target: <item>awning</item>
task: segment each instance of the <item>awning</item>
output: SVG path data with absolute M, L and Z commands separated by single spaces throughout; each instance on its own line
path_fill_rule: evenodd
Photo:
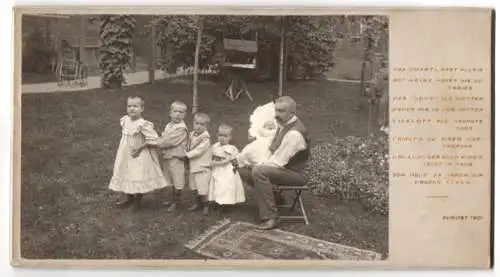
M 23 16 L 36 17 L 50 18 L 57 19 L 70 19 L 71 16 L 69 15 L 51 14 L 45 14 L 39 13 L 41 14 L 23 14 Z

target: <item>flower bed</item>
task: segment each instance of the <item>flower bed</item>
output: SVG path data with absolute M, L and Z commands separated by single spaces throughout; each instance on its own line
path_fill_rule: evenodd
M 307 171 L 309 179 L 309 184 L 315 194 L 329 196 L 336 196 L 343 200 L 356 200 L 361 202 L 368 209 L 386 215 L 388 214 L 388 191 L 389 187 L 388 144 L 388 137 L 384 135 L 379 137 L 370 136 L 362 138 L 358 137 L 335 138 L 330 142 L 317 145 L 311 149 L 311 156 Z

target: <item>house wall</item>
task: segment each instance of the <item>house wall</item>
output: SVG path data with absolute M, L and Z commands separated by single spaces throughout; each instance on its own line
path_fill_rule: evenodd
M 35 15 L 25 15 L 22 19 L 22 29 L 23 37 L 29 36 L 29 34 L 37 30 L 40 31 L 47 40 L 47 44 L 58 53 L 58 61 L 63 55 L 64 40 L 68 43 L 70 48 L 78 53 L 80 46 L 80 37 L 82 33 L 81 23 L 82 15 L 73 15 L 60 18 L 54 17 L 43 17 Z M 83 44 L 85 49 L 83 62 L 91 66 L 97 66 L 97 59 L 96 55 L 99 38 L 99 24 L 91 24 L 86 21 L 84 23 L 83 36 L 84 40 Z M 88 20 L 86 16 L 83 16 L 83 20 Z

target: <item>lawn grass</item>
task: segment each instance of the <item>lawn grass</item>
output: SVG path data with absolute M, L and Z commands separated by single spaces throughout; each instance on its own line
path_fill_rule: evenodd
M 191 103 L 191 86 L 187 84 L 165 81 L 154 85 L 142 85 L 127 87 L 122 91 L 110 91 L 96 90 L 74 93 L 59 93 L 22 95 L 22 170 L 21 253 L 23 258 L 36 259 L 192 259 L 203 258 L 185 248 L 183 244 L 194 238 L 223 217 L 250 222 L 255 220 L 255 207 L 252 201 L 225 211 L 204 217 L 199 213 L 189 213 L 184 210 L 168 214 L 161 203 L 168 198 L 168 193 L 161 190 L 144 197 L 144 209 L 136 213 L 115 208 L 114 203 L 122 196 L 107 189 L 120 136 L 119 118 L 124 114 L 126 97 L 130 95 L 142 95 L 146 103 L 144 117 L 154 123 L 159 132 L 168 121 L 168 104 L 175 99 Z M 325 240 L 379 252 L 386 256 L 388 249 L 388 218 L 364 211 L 358 202 L 341 203 L 334 199 L 328 199 L 306 194 L 305 203 L 310 215 L 311 224 L 307 227 L 301 223 L 285 223 L 279 228 Z M 343 84 L 324 82 L 307 82 L 303 83 L 289 83 L 289 94 L 298 101 L 298 115 L 308 127 L 313 143 L 326 142 L 333 136 L 366 135 L 366 112 L 359 108 L 358 86 L 354 84 Z M 201 110 L 209 113 L 212 118 L 210 130 L 213 134 L 218 123 L 227 123 L 236 127 L 234 142 L 240 149 L 247 142 L 248 116 L 255 107 L 267 102 L 270 94 L 276 90 L 275 86 L 267 83 L 256 83 L 249 86 L 254 98 L 254 103 L 244 98 L 232 103 L 221 95 L 225 87 L 221 84 L 203 83 L 200 89 Z M 188 195 L 183 195 L 187 205 Z M 192 123 L 188 117 L 188 127 Z

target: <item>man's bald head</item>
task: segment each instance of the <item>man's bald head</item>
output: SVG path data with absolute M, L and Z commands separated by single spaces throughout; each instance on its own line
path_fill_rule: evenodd
M 281 103 L 279 104 L 281 104 L 286 108 L 288 112 L 290 112 L 294 114 L 296 113 L 296 103 L 294 99 L 292 97 L 288 96 L 282 96 L 278 98 L 277 98 L 275 102 L 275 104 Z

